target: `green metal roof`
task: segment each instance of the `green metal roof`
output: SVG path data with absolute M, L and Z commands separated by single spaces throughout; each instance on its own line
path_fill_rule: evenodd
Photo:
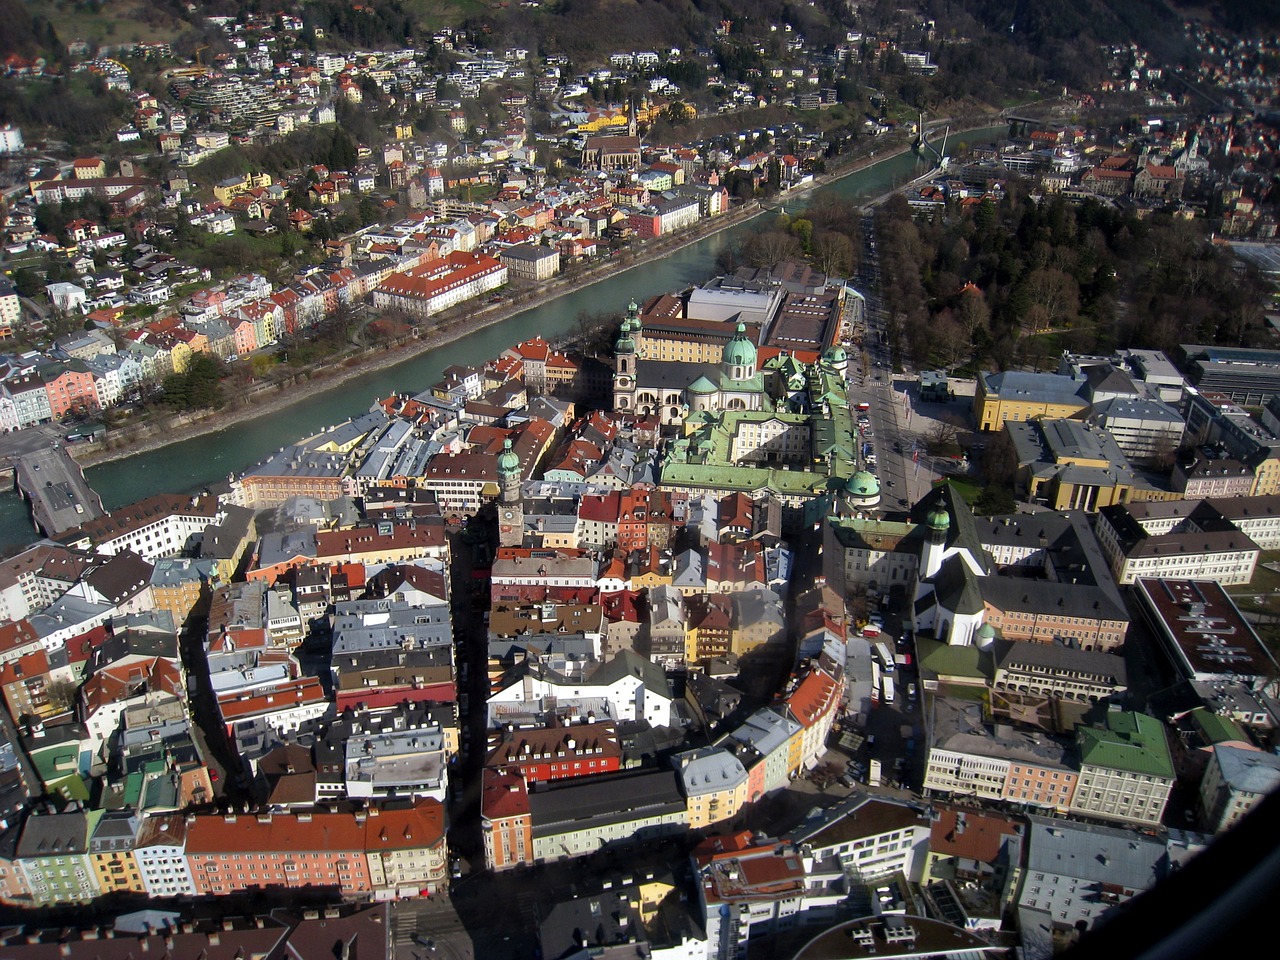
M 920 664 L 923 669 L 933 673 L 944 682 L 950 678 L 966 679 L 985 682 L 990 679 L 988 671 L 984 671 L 981 664 L 981 651 L 975 646 L 954 646 L 934 640 L 918 637 L 916 641 Z
M 1190 718 L 1208 742 L 1214 744 L 1230 741 L 1238 741 L 1249 742 L 1248 738 L 1240 726 L 1232 719 L 1218 715 L 1203 707 L 1194 709 L 1190 713 Z
M 1106 717 L 1106 729 L 1084 726 L 1076 728 L 1082 764 L 1126 771 L 1133 773 L 1172 779 L 1174 770 L 1162 723 L 1153 717 L 1135 712 L 1109 712 Z

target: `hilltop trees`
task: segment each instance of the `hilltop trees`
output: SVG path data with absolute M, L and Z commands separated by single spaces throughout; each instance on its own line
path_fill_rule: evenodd
M 918 219 L 899 197 L 880 207 L 877 217 L 884 294 L 903 350 L 915 363 L 950 366 L 970 360 L 1005 366 L 1053 357 L 1061 348 L 1106 350 L 1121 346 L 1140 346 L 1172 351 L 1182 342 L 1252 343 L 1263 336 L 1261 315 L 1262 287 L 1259 278 L 1226 250 L 1208 242 L 1202 225 L 1158 214 L 1144 219 L 1091 201 L 1074 205 L 1057 196 L 1033 201 L 1021 185 L 1013 181 L 1002 200 L 987 199 L 975 208 L 952 205 L 934 219 Z M 956 333 L 966 345 L 957 357 Z

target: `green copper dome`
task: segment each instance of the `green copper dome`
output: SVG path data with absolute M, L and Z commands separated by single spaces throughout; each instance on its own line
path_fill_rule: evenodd
M 618 339 L 615 343 L 615 351 L 619 353 L 626 353 L 633 352 L 635 348 L 634 340 L 632 337 L 632 329 L 630 319 L 623 321 L 620 335 Z
M 692 394 L 707 395 L 717 392 L 718 387 L 705 376 L 701 376 L 688 386 L 688 392 Z
M 723 363 L 732 366 L 743 366 L 755 368 L 757 360 L 757 352 L 755 346 L 746 335 L 744 323 L 738 322 L 736 334 L 725 347 L 723 353 Z
M 519 456 L 513 452 L 511 440 L 508 438 L 504 440 L 503 451 L 497 456 L 497 469 L 500 477 L 508 477 L 518 475 L 520 468 Z
M 847 359 L 847 354 L 843 347 L 837 344 L 827 348 L 823 355 L 823 359 L 833 365 L 844 363 Z
M 984 651 L 989 650 L 993 645 L 996 635 L 995 628 L 990 624 L 984 622 L 975 633 L 974 643 L 977 648 Z
M 929 528 L 939 530 L 947 530 L 950 526 L 950 518 L 948 513 L 941 505 L 937 505 L 928 513 L 926 522 Z
M 848 493 L 856 497 L 862 498 L 878 496 L 880 490 L 879 480 L 874 475 L 866 471 L 858 471 L 851 476 L 847 484 Z

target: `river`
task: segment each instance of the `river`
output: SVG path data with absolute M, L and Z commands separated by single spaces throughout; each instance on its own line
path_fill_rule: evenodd
M 585 288 L 559 296 L 453 342 L 415 356 L 399 364 L 359 376 L 283 411 L 155 450 L 100 465 L 87 470 L 87 479 L 109 510 L 160 492 L 189 493 L 238 473 L 286 445 L 366 410 L 375 399 L 396 391 L 416 394 L 439 379 L 446 365 L 480 365 L 513 344 L 540 334 L 551 341 L 570 333 L 579 312 L 624 311 L 627 301 L 700 283 L 715 275 L 717 255 L 748 231 L 758 229 L 759 217 L 688 245 L 665 258 L 638 265 Z M 925 169 L 916 156 L 908 151 L 867 167 L 791 200 L 801 210 L 815 197 L 834 196 L 855 200 L 875 197 Z M 34 536 L 27 508 L 16 492 L 0 494 L 0 552 L 31 542 Z M 962 138 L 972 144 L 1000 136 L 1008 129 L 1002 126 L 971 132 Z

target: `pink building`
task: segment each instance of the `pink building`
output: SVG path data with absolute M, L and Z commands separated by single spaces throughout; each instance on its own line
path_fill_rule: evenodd
M 52 418 L 60 419 L 70 413 L 98 410 L 97 392 L 91 372 L 79 361 L 72 361 L 55 377 L 46 377 L 45 386 Z

